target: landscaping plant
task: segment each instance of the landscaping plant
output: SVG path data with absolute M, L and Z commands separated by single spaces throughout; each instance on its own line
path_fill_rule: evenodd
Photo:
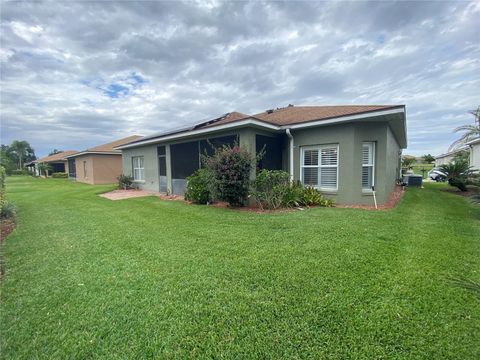
M 55 172 L 57 173 L 52 173 L 52 178 L 68 178 L 68 174 L 64 172 Z
M 441 171 L 447 174 L 447 178 L 449 185 L 456 187 L 463 192 L 467 191 L 467 181 L 468 177 L 472 172 L 471 168 L 466 160 L 458 160 L 457 161 L 453 161 L 447 164 L 444 164 L 440 166 Z
M 212 185 L 212 181 L 213 175 L 210 169 L 205 168 L 201 168 L 196 171 L 193 175 L 187 177 L 187 186 L 185 194 L 185 199 L 194 203 L 201 204 L 206 204 L 212 202 L 214 199 L 214 190 Z
M 253 182 L 252 189 L 252 193 L 261 209 L 276 209 L 285 206 L 284 202 L 290 187 L 290 177 L 287 172 L 279 170 L 268 170 L 264 169 L 257 173 L 256 178 Z
M 6 172 L 4 167 L 0 165 L 0 218 L 4 219 L 5 218 L 12 218 L 15 216 L 16 212 L 16 208 L 14 204 L 10 203 L 6 200 L 6 188 L 5 184 Z
M 125 190 L 134 188 L 133 187 L 133 182 L 134 180 L 132 176 L 123 174 L 117 177 L 118 185 L 119 188 Z
M 256 161 L 256 157 L 247 150 L 237 145 L 231 146 L 225 145 L 216 149 L 213 155 L 209 157 L 204 156 L 203 161 L 206 168 L 212 171 L 213 176 L 214 186 L 218 194 L 218 199 L 225 201 L 231 206 L 244 206 L 248 197 L 250 182 L 250 172 Z

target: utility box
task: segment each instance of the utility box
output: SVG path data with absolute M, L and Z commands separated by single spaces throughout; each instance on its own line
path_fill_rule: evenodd
M 423 183 L 423 176 L 421 175 L 408 174 L 410 175 L 406 175 L 403 177 L 403 181 L 407 186 L 420 187 L 421 187 Z

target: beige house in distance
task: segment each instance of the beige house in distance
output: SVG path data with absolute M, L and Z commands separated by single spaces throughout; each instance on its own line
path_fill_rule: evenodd
M 127 144 L 133 141 L 138 140 L 141 136 L 134 135 L 87 149 L 67 157 L 69 174 L 69 179 L 90 184 L 102 184 L 115 183 L 118 176 L 122 174 L 122 154 L 120 150 L 115 150 L 116 147 Z
M 48 171 L 49 175 L 53 173 L 68 173 L 69 171 L 67 157 L 72 156 L 78 152 L 74 150 L 67 150 L 35 160 L 31 162 L 26 164 L 26 167 L 37 176 L 41 175 L 37 165 L 43 163 L 50 165 L 51 169 L 52 170 Z

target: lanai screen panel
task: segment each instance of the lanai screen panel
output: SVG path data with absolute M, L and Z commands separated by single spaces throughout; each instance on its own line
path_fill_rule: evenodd
M 233 146 L 237 139 L 237 135 L 230 135 L 228 136 L 218 137 L 170 145 L 172 176 L 172 192 L 175 194 L 182 194 L 185 192 L 186 184 L 186 178 L 194 173 L 198 169 L 201 167 L 201 154 L 213 155 L 215 148 L 225 145 Z
M 257 154 L 261 152 L 263 148 L 265 152 L 263 158 L 259 162 L 258 167 L 259 169 L 278 170 L 282 170 L 282 139 L 277 136 L 273 137 L 260 135 L 256 135 L 256 150 Z
M 76 169 L 75 158 L 71 158 L 73 159 L 68 159 L 68 163 L 69 175 L 70 178 L 76 178 Z

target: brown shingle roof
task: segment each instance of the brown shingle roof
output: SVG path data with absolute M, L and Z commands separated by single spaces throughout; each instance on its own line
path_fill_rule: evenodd
M 290 106 L 283 108 L 263 112 L 251 116 L 237 112 L 233 112 L 224 117 L 203 126 L 207 127 L 216 126 L 237 121 L 248 118 L 252 118 L 279 126 L 301 123 L 318 120 L 323 120 L 352 115 L 356 115 L 369 112 L 399 107 L 399 105 L 342 105 L 340 106 Z
M 33 162 L 40 163 L 45 163 L 50 162 L 61 161 L 65 160 L 65 157 L 73 155 L 79 152 L 75 151 L 76 150 L 68 150 L 59 153 L 48 156 L 36 160 Z
M 133 135 L 128 137 L 124 138 L 105 144 L 100 145 L 90 148 L 87 149 L 81 152 L 116 152 L 121 153 L 121 151 L 114 148 L 126 144 L 139 139 L 142 137 L 137 135 Z
M 280 126 L 301 123 L 318 120 L 323 120 L 352 115 L 356 115 L 376 111 L 399 107 L 398 105 L 343 105 L 341 106 L 291 106 L 275 110 L 261 113 L 252 116 L 252 117 Z

